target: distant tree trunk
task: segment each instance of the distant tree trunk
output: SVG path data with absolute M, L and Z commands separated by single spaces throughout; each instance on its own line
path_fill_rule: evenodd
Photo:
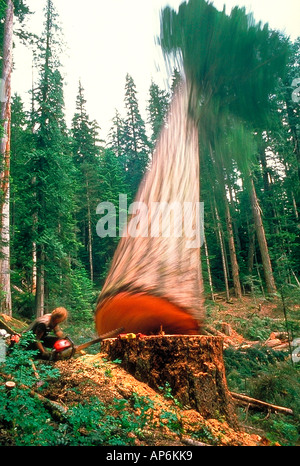
M 293 208 L 295 215 L 295 217 L 298 221 L 299 217 L 298 210 L 295 198 L 293 191 L 292 190 L 291 195 Z
M 94 276 L 93 269 L 94 271 L 93 262 L 93 254 L 92 247 L 93 249 L 92 240 L 92 233 L 91 218 L 90 197 L 89 190 L 88 177 L 86 172 L 86 193 L 87 201 L 88 221 L 88 247 L 89 257 L 90 275 L 90 279 L 93 283 Z
M 34 297 L 36 295 L 37 283 L 37 246 L 35 240 L 32 244 L 32 272 L 31 291 Z M 33 134 L 34 132 L 34 111 L 35 113 L 34 104 L 34 91 L 33 68 L 33 63 L 32 65 L 32 89 L 31 112 L 31 130 Z M 33 232 L 32 230 L 33 235 L 36 228 L 37 223 L 37 213 L 34 213 L 33 216 Z M 32 184 L 35 185 L 36 183 L 36 177 L 32 177 Z M 36 198 L 36 193 L 34 190 L 34 195 Z
M 265 279 L 268 294 L 269 293 L 276 293 L 276 287 L 273 275 L 273 272 L 270 258 L 268 248 L 265 232 L 262 220 L 261 211 L 257 197 L 255 188 L 254 183 L 252 177 L 250 177 L 250 192 L 251 204 L 255 227 L 256 235 L 258 242 L 260 250 L 262 261 Z
M 255 261 L 255 265 L 257 272 L 258 279 L 259 281 L 260 287 L 263 297 L 265 297 L 265 291 L 263 285 L 262 279 L 261 277 L 260 268 L 258 263 L 256 251 L 254 251 Z
M 286 90 L 285 97 L 285 101 L 287 114 L 287 118 L 290 130 L 291 139 L 293 146 L 293 152 L 295 155 L 297 165 L 298 169 L 298 177 L 300 181 L 300 144 L 298 132 L 293 106 L 291 105 L 290 92 L 290 83 L 288 82 L 284 82 L 285 87 L 287 91 Z
M 34 242 L 32 246 L 32 275 L 31 292 L 35 297 L 37 285 L 37 270 L 36 263 L 37 259 L 36 250 L 36 243 Z
M 36 245 L 36 288 L 35 303 L 36 317 L 44 316 L 45 310 L 45 246 L 42 242 Z M 50 47 L 51 17 L 51 1 L 48 0 L 47 4 L 46 25 L 46 44 L 45 57 L 44 72 L 42 88 L 42 100 L 41 121 L 41 127 L 46 127 L 47 113 L 45 110 L 49 89 L 49 69 Z M 44 227 L 42 220 L 44 214 L 46 210 L 45 205 L 45 199 L 43 191 L 44 190 L 38 189 L 36 193 L 38 208 L 36 215 L 37 223 L 37 237 L 39 242 L 42 236 Z M 41 173 L 45 173 L 43 160 L 39 161 L 40 166 L 39 168 Z
M 37 262 L 36 271 L 37 271 L 36 278 L 36 293 L 35 297 L 36 317 L 43 316 L 45 311 L 45 270 L 44 259 L 45 261 L 44 254 L 44 245 L 37 245 Z
M 250 226 L 248 224 L 249 249 L 248 247 L 247 269 L 250 275 L 253 271 L 254 260 L 255 242 L 255 230 L 253 226 L 252 225 Z
M 224 184 L 223 191 L 223 196 L 225 208 L 226 225 L 227 229 L 228 237 L 228 241 L 230 256 L 231 265 L 233 282 L 234 286 L 235 295 L 238 299 L 242 297 L 242 293 L 239 275 L 239 268 L 237 260 L 233 231 L 231 215 L 228 202 L 226 195 L 225 188 Z
M 210 289 L 211 298 L 214 302 L 214 295 L 212 277 L 210 263 L 208 249 L 205 233 L 203 236 L 204 244 L 203 242 L 204 246 L 205 254 L 207 266 L 208 276 L 209 285 Z
M 11 0 L 7 0 L 7 7 L 4 31 L 2 79 L 1 85 L 3 86 L 1 100 L 1 122 L 3 126 L 3 133 L 1 141 L 1 146 L 2 170 L 0 179 L 1 187 L 1 210 L 0 265 L 0 270 L 1 290 L 3 294 L 1 301 L 1 311 L 6 314 L 12 315 L 11 289 L 10 280 L 10 183 L 9 179 L 10 175 L 10 142 L 11 120 L 11 83 L 12 61 L 12 50 L 13 44 L 12 40 L 13 32 L 13 28 L 14 8 Z
M 278 212 L 277 213 L 276 205 L 273 201 L 274 197 L 274 193 L 272 191 L 272 183 L 273 185 L 270 169 L 268 168 L 265 148 L 266 147 L 262 146 L 259 151 L 259 159 L 262 169 L 262 174 L 264 186 L 264 211 L 267 216 L 273 220 L 269 223 L 270 225 L 271 231 L 273 235 L 278 236 L 280 227 Z
M 227 231 L 228 239 L 228 243 L 230 259 L 232 276 L 234 288 L 235 295 L 238 299 L 242 297 L 242 293 L 239 275 L 239 268 L 236 253 L 235 242 L 233 230 L 233 226 L 231 214 L 228 200 L 226 191 L 226 187 L 223 174 L 225 166 L 222 155 L 221 157 L 222 165 L 223 169 L 221 171 L 220 166 L 218 171 L 219 175 L 218 177 L 222 192 L 223 199 L 225 210 L 226 227 Z M 229 189 L 230 192 L 230 186 Z
M 222 231 L 221 227 L 221 223 L 216 203 L 216 201 L 214 198 L 214 207 L 215 215 L 217 223 L 218 239 L 219 237 L 221 253 L 222 261 L 224 276 L 225 287 L 226 291 L 226 300 L 229 301 L 230 299 L 229 287 L 228 282 L 228 273 L 226 261 L 226 255 L 225 248 Z
M 239 252 L 241 251 L 241 245 L 238 228 L 236 220 L 235 220 L 232 215 L 231 218 L 235 239 L 236 251 Z M 235 202 L 234 198 L 233 193 L 235 194 L 235 191 L 230 180 L 230 175 L 231 174 L 227 173 L 227 182 L 229 197 L 230 203 L 234 208 L 235 206 Z

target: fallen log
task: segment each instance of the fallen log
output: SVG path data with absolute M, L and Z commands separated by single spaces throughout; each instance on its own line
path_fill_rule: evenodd
M 213 446 L 209 444 L 208 444 L 188 438 L 182 438 L 181 441 L 184 444 L 190 446 Z
M 292 415 L 294 414 L 292 410 L 289 408 L 279 406 L 272 404 L 256 399 L 250 397 L 245 395 L 232 392 L 230 392 L 230 394 L 234 400 L 236 400 L 237 404 L 245 405 L 250 407 L 268 411 L 275 412 Z

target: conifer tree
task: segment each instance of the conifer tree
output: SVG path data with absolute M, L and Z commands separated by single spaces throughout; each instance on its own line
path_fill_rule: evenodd
M 69 252 L 74 246 L 73 203 L 72 187 L 74 171 L 72 165 L 72 160 L 68 151 L 69 144 L 64 114 L 63 81 L 59 68 L 59 61 L 57 55 L 58 32 L 57 17 L 52 0 L 47 0 L 47 5 L 45 11 L 45 30 L 41 39 L 39 61 L 40 76 L 37 91 L 34 97 L 36 108 L 34 115 L 35 131 L 35 147 L 27 167 L 32 177 L 32 188 L 35 194 L 35 229 L 33 242 L 36 246 L 36 269 L 37 273 L 36 296 L 36 315 L 42 315 L 51 303 L 52 296 L 57 297 L 64 278 L 64 274 L 70 267 Z
M 124 129 L 125 123 L 118 110 L 115 110 L 115 114 L 112 120 L 112 126 L 110 129 L 108 136 L 108 147 L 112 149 L 117 157 L 118 157 L 120 162 L 123 166 L 124 172 L 126 169 L 126 164 L 124 150 Z
M 135 195 L 139 185 L 148 165 L 150 148 L 145 129 L 145 124 L 141 116 L 138 103 L 136 87 L 132 77 L 128 74 L 126 75 L 125 92 L 125 100 L 126 116 L 124 120 L 124 128 L 123 139 L 127 181 L 131 188 L 132 195 Z
M 122 232 L 123 225 L 119 224 L 120 216 L 119 217 L 120 211 L 119 195 L 124 195 L 127 200 L 127 207 L 131 201 L 131 192 L 126 180 L 126 174 L 120 161 L 113 150 L 108 148 L 104 150 L 100 160 L 99 181 L 99 195 L 101 201 L 113 203 L 115 209 L 114 216 L 112 220 L 116 227 L 115 231 L 116 235 L 114 236 L 96 237 L 94 249 L 97 260 L 95 262 L 95 274 L 102 285 L 106 276 L 117 245 Z M 121 214 L 126 218 L 128 213 L 127 210 Z
M 35 256 L 36 250 L 33 242 L 33 238 L 35 227 L 35 217 L 34 212 L 35 194 L 32 188 L 33 179 L 31 173 L 28 172 L 27 167 L 30 162 L 31 156 L 35 147 L 35 142 L 23 103 L 19 95 L 14 95 L 12 102 L 11 148 L 11 257 L 11 267 L 13 271 L 13 281 L 15 288 L 12 289 L 12 293 L 13 307 L 17 308 L 22 307 L 26 313 L 33 305 L 32 298 L 35 294 L 36 288 L 36 260 Z
M 151 143 L 153 149 L 157 139 L 164 123 L 169 105 L 169 96 L 167 92 L 160 89 L 158 85 L 152 81 L 150 86 L 149 93 L 148 107 L 147 108 L 149 115 L 148 121 L 150 125 L 152 131 L 151 138 Z
M 93 239 L 95 232 L 95 218 L 96 206 L 99 201 L 99 162 L 100 148 L 97 142 L 97 137 L 98 127 L 95 121 L 91 122 L 87 114 L 86 107 L 86 101 L 84 97 L 84 90 L 80 81 L 79 84 L 78 95 L 76 101 L 76 112 L 72 121 L 72 136 L 73 140 L 72 145 L 74 163 L 78 170 L 77 191 L 77 203 L 78 207 L 77 218 L 77 223 L 80 234 L 80 240 L 84 247 L 83 262 L 88 264 L 89 276 L 92 283 L 94 279 L 94 270 Z

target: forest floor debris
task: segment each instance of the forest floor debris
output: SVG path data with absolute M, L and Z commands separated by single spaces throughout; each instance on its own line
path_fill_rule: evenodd
M 90 402 L 91 398 L 96 397 L 101 401 L 108 404 L 112 403 L 116 399 L 131 400 L 135 395 L 151 401 L 152 410 L 151 419 L 140 435 L 136 437 L 134 443 L 139 446 L 179 446 L 193 443 L 197 444 L 197 440 L 209 445 L 226 446 L 254 446 L 270 444 L 265 437 L 255 434 L 251 434 L 233 429 L 223 419 L 205 419 L 195 410 L 185 407 L 179 407 L 173 399 L 166 399 L 164 395 L 155 391 L 146 384 L 137 380 L 123 369 L 118 363 L 107 361 L 106 354 L 100 353 L 94 355 L 85 355 L 69 361 L 60 361 L 56 363 L 61 375 L 59 379 L 53 382 L 43 393 L 45 397 L 57 401 L 66 407 L 79 403 Z M 161 420 L 165 413 L 171 414 L 177 421 L 177 433 Z
M 118 362 L 107 361 L 107 355 L 101 352 L 93 355 L 87 354 L 70 361 L 61 361 L 56 363 L 61 373 L 60 379 L 51 386 L 51 390 L 44 395 L 60 401 L 65 405 L 80 402 L 86 398 L 87 402 L 92 396 L 96 396 L 105 403 L 110 403 L 115 399 L 123 398 L 130 400 L 134 394 L 140 397 L 146 397 L 153 401 L 153 420 L 143 431 L 141 437 L 135 439 L 135 445 L 187 445 L 197 441 L 210 445 L 252 446 L 259 445 L 270 446 L 270 441 L 265 437 L 263 431 L 253 431 L 253 427 L 242 426 L 238 429 L 233 429 L 222 419 L 204 419 L 201 414 L 187 406 L 183 407 L 178 406 L 174 399 L 166 399 L 163 393 L 158 393 L 144 383 L 139 381 L 123 369 Z M 227 303 L 223 299 L 217 314 L 217 321 L 221 323 L 218 331 L 211 317 L 208 326 L 212 333 L 223 336 L 224 348 L 229 347 L 242 349 L 255 345 L 266 345 L 272 348 L 276 346 L 287 349 L 287 337 L 286 333 L 271 332 L 265 341 L 246 339 L 234 329 L 230 319 L 231 315 L 248 318 L 249 313 L 271 318 L 281 317 L 276 304 L 264 301 L 255 307 L 251 298 L 240 300 L 233 299 L 231 303 Z M 178 420 L 178 433 L 173 431 L 159 421 L 162 412 L 171 412 Z
M 129 432 L 133 444 L 137 446 L 175 446 L 192 445 L 235 446 L 267 446 L 279 443 L 269 441 L 263 429 L 257 429 L 246 423 L 237 428 L 230 426 L 221 416 L 217 419 L 205 419 L 200 413 L 188 406 L 183 406 L 169 393 L 155 391 L 145 383 L 138 380 L 121 367 L 120 361 L 110 361 L 100 347 L 96 347 L 93 352 L 100 351 L 95 354 L 83 354 L 69 360 L 45 363 L 54 365 L 59 371 L 60 376 L 48 385 L 42 386 L 39 392 L 46 399 L 60 404 L 66 412 L 78 404 L 91 403 L 96 399 L 113 409 L 115 401 L 127 400 L 126 408 L 137 416 L 148 408 L 147 421 L 141 430 Z M 285 332 L 270 328 L 265 338 L 257 340 L 244 337 L 239 331 L 235 319 L 243 319 L 247 321 L 254 316 L 276 320 L 283 320 L 278 304 L 263 300 L 257 305 L 249 298 L 228 302 L 219 298 L 208 316 L 206 328 L 209 334 L 222 336 L 224 344 L 224 349 L 229 348 L 240 350 L 256 345 L 269 347 L 272 351 L 276 347 L 285 350 L 288 358 L 288 339 L 289 335 Z M 13 327 L 19 326 L 18 321 L 4 318 L 6 323 Z M 296 305 L 294 311 L 299 318 L 299 309 Z M 115 417 L 123 414 L 116 410 Z

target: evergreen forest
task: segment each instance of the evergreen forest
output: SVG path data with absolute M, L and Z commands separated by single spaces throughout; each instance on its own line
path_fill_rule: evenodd
M 51 0 L 46 2 L 43 37 L 35 37 L 22 27 L 24 19 L 30 13 L 25 1 L 14 1 L 14 21 L 8 25 L 7 6 L 11 3 L 3 0 L 1 6 L 2 77 L 7 76 L 10 57 L 5 55 L 6 42 L 18 36 L 33 49 L 38 78 L 31 91 L 31 109 L 26 111 L 21 97 L 9 89 L 10 110 L 2 102 L 3 131 L 2 138 L 1 311 L 10 315 L 14 313 L 29 318 L 41 315 L 58 306 L 66 306 L 74 319 L 84 319 L 93 312 L 94 303 L 105 278 L 118 238 L 99 238 L 96 227 L 99 216 L 95 210 L 101 201 L 113 202 L 118 216 L 119 194 L 126 194 L 129 202 L 133 200 L 143 176 L 149 166 L 154 148 L 180 73 L 174 65 L 172 70 L 173 86 L 166 91 L 152 81 L 149 91 L 146 120 L 142 119 L 134 77 L 127 74 L 124 86 L 124 108 L 116 110 L 107 140 L 102 139 L 99 124 L 87 115 L 84 84 L 79 81 L 75 113 L 70 127 L 66 125 L 60 45 L 60 32 L 57 22 L 57 14 Z M 206 296 L 212 299 L 216 293 L 225 292 L 227 301 L 232 295 L 238 298 L 248 293 L 272 296 L 284 289 L 299 289 L 299 187 L 300 165 L 299 124 L 299 40 L 292 42 L 283 34 L 269 30 L 267 25 L 252 25 L 248 37 L 245 32 L 245 22 L 250 20 L 242 9 L 232 11 L 231 23 L 241 30 L 235 52 L 237 56 L 230 69 L 226 60 L 221 63 L 213 57 L 230 55 L 232 51 L 229 44 L 217 37 L 209 37 L 205 28 L 197 28 L 202 20 L 194 14 L 194 32 L 199 39 L 199 56 L 203 57 L 201 64 L 201 87 L 210 97 L 199 118 L 201 200 L 204 204 L 205 239 L 201 257 Z M 243 67 L 252 59 L 244 54 L 248 41 L 254 41 L 261 56 L 270 63 L 249 81 L 241 79 Z M 161 46 L 168 53 L 180 46 L 167 30 L 173 20 L 168 6 L 162 14 Z M 191 73 L 196 73 L 187 43 L 184 59 Z M 225 95 L 231 84 L 238 100 L 231 102 Z M 210 39 L 207 55 L 202 53 L 201 46 Z M 211 23 L 222 20 L 211 15 Z M 207 13 L 199 8 L 199 16 Z
M 110 130 L 104 140 L 99 123 L 89 116 L 84 82 L 79 80 L 74 102 L 75 111 L 70 124 L 67 123 L 64 93 L 62 34 L 57 13 L 52 0 L 45 0 L 43 34 L 38 37 L 26 29 L 26 19 L 31 13 L 27 0 L 0 0 L 1 143 L 0 200 L 0 313 L 27 322 L 50 312 L 57 307 L 65 307 L 69 313 L 68 323 L 76 338 L 88 339 L 80 331 L 86 326 L 90 338 L 94 333 L 94 313 L 97 299 L 107 276 L 121 233 L 118 221 L 120 212 L 119 195 L 126 195 L 128 204 L 133 202 L 143 177 L 151 167 L 151 160 L 173 96 L 184 73 L 191 86 L 191 112 L 199 127 L 200 201 L 204 203 L 204 240 L 201 249 L 201 265 L 207 320 L 217 322 L 216 329 L 222 329 L 217 312 L 234 304 L 236 310 L 246 297 L 251 304 L 241 320 L 234 310 L 229 317 L 231 325 L 248 340 L 263 341 L 268 339 L 270 318 L 259 315 L 261 303 L 274 303 L 281 313 L 275 324 L 274 331 L 287 332 L 290 341 L 299 337 L 300 253 L 300 37 L 293 41 L 286 35 L 254 20 L 243 8 L 234 7 L 229 15 L 204 0 L 183 1 L 177 12 L 167 5 L 161 12 L 161 30 L 157 41 L 163 52 L 170 74 L 170 88 L 162 88 L 152 80 L 148 93 L 146 116 L 142 115 L 135 78 L 127 73 L 124 83 L 124 102 L 112 117 Z M 265 348 L 250 347 L 239 353 L 233 348 L 227 348 L 225 359 L 229 385 L 236 391 L 250 390 L 253 379 L 258 383 L 252 393 L 280 405 L 286 400 L 299 415 L 299 377 L 295 375 L 293 363 L 277 372 L 272 363 L 292 361 L 286 357 Z M 17 38 L 33 51 L 36 80 L 31 84 L 29 109 L 11 85 L 14 42 Z M 130 401 L 120 400 L 114 408 L 123 421 L 122 445 L 132 444 L 130 423 L 135 425 L 138 432 L 145 426 L 149 406 L 143 397 L 131 400 L 143 415 L 130 417 L 125 409 Z M 97 226 L 100 216 L 97 207 L 102 201 L 115 205 L 116 237 L 98 235 Z M 298 442 L 296 421 L 289 424 L 274 418 L 272 440 L 282 436 L 287 445 Z M 103 444 L 116 445 L 120 434 L 119 420 L 103 426 Z M 87 435 L 79 441 L 78 417 L 76 412 L 66 430 L 72 426 L 69 442 L 96 444 Z M 48 436 L 31 439 L 27 443 L 48 445 Z M 110 380 L 111 367 L 108 362 L 105 368 L 105 380 Z M 267 397 L 278 383 L 278 398 Z M 77 410 L 88 416 L 78 396 Z M 110 412 L 101 404 L 103 419 Z M 9 416 L 3 407 L 2 417 Z M 168 412 L 168 423 L 174 420 Z M 94 419 L 89 419 L 94 430 Z

